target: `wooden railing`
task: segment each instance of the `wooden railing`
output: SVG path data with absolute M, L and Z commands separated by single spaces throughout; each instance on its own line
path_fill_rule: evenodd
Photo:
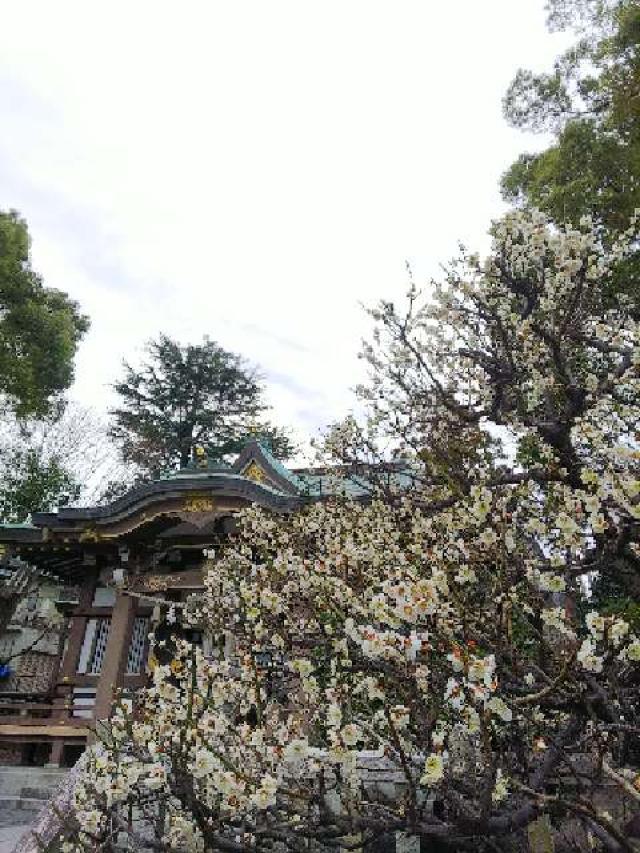
M 53 701 L 43 702 L 5 701 L 0 699 L 0 725 L 8 725 L 33 726 L 42 725 L 43 720 L 70 726 L 87 726 L 87 717 L 73 716 L 74 708 L 69 700 L 61 698 Z

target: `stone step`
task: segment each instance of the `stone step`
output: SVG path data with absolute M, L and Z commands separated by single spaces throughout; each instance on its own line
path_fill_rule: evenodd
M 35 767 L 0 767 L 0 830 L 32 824 L 59 787 L 69 771 L 64 769 Z
M 39 798 L 0 797 L 0 828 L 29 825 L 34 822 L 37 816 L 45 806 L 46 801 Z
M 21 796 L 47 799 L 60 785 L 68 773 L 67 769 L 33 767 L 0 767 L 0 796 Z
M 30 811 L 42 809 L 47 800 L 39 797 L 38 798 L 28 797 L 10 797 L 0 796 L 0 811 L 5 811 L 14 809 Z
M 27 786 L 22 788 L 19 793 L 20 798 L 25 799 L 33 799 L 48 800 L 52 794 L 52 790 L 48 788 L 34 787 Z
M 12 853 L 17 843 L 29 829 L 29 825 L 19 824 L 15 824 L 10 826 L 4 826 L 0 825 L 0 853 Z

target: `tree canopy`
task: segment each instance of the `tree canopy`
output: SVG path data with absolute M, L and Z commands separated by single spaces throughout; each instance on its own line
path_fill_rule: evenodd
M 577 225 L 581 216 L 589 214 L 602 230 L 605 239 L 613 239 L 624 228 L 636 208 L 640 207 L 640 57 L 640 4 L 635 0 L 551 0 L 548 5 L 550 26 L 555 29 L 574 29 L 578 37 L 577 42 L 557 60 L 551 72 L 540 74 L 519 70 L 504 99 L 505 115 L 512 125 L 535 131 L 551 131 L 556 138 L 548 148 L 537 154 L 522 154 L 502 178 L 503 195 L 508 201 L 533 205 L 549 214 L 556 222 Z M 636 253 L 614 285 L 625 286 L 636 301 L 640 296 L 640 264 Z
M 0 518 L 5 523 L 20 523 L 28 521 L 33 512 L 50 511 L 59 506 L 68 504 L 78 496 L 80 490 L 70 474 L 56 457 L 44 461 L 35 448 L 28 448 L 23 451 L 16 450 L 2 458 L 3 470 L 0 488 Z
M 32 269 L 29 255 L 30 241 L 26 223 L 15 211 L 0 212 L 0 305 L 2 316 L 0 323 L 0 392 L 20 416 L 47 414 L 52 400 L 71 385 L 74 373 L 74 359 L 79 341 L 89 327 L 89 320 L 79 312 L 78 305 L 61 291 L 45 287 L 40 276 Z
M 622 812 L 598 805 L 611 786 L 637 810 L 640 655 L 640 628 L 625 618 L 593 608 L 585 578 L 619 572 L 628 589 L 638 592 L 640 327 L 625 300 L 609 292 L 610 276 L 635 247 L 637 227 L 610 246 L 587 217 L 578 228 L 557 229 L 539 212 L 522 211 L 495 224 L 490 257 L 463 256 L 426 298 L 412 288 L 405 307 L 384 302 L 372 311 L 375 332 L 363 352 L 372 374 L 359 392 L 368 413 L 361 425 L 350 418 L 329 433 L 325 451 L 341 473 L 356 467 L 372 481 L 370 500 L 324 499 L 284 517 L 250 508 L 239 517 L 239 535 L 208 561 L 207 591 L 188 602 L 179 619 L 215 638 L 227 637 L 230 656 L 207 656 L 184 640 L 162 638 L 150 688 L 119 704 L 75 791 L 76 826 L 64 851 L 148 847 L 158 851 L 223 851 L 234 853 L 368 845 L 394 832 L 409 832 L 454 850 L 519 851 L 528 847 L 526 831 L 541 816 L 575 849 L 632 850 Z M 164 602 L 171 625 L 180 605 Z
M 264 391 L 257 371 L 248 365 L 241 356 L 224 349 L 206 338 L 201 344 L 182 345 L 163 334 L 158 339 L 147 344 L 143 363 L 138 368 L 124 363 L 125 377 L 114 386 L 122 403 L 111 412 L 115 422 L 111 433 L 120 444 L 125 461 L 132 463 L 144 472 L 152 474 L 164 469 L 188 465 L 196 446 L 203 446 L 210 461 L 219 462 L 238 452 L 252 425 L 256 434 L 282 459 L 293 453 L 293 445 L 284 431 L 265 422 L 257 423 L 267 408 L 263 400 Z
M 40 419 L 18 418 L 10 412 L 5 412 L 0 425 L 0 521 L 18 523 L 27 521 L 34 512 L 54 510 L 58 506 L 76 503 L 92 504 L 101 500 L 112 481 L 123 476 L 116 448 L 109 439 L 106 424 L 89 409 L 73 403 L 56 406 L 48 417 Z

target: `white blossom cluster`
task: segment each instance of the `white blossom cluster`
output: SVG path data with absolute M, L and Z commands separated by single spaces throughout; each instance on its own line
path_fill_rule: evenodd
M 576 794 L 576 803 L 545 792 L 546 783 L 568 769 L 577 753 L 594 758 L 590 787 L 600 783 L 603 761 L 615 761 L 615 746 L 639 728 L 640 638 L 634 620 L 590 606 L 587 578 L 599 578 L 623 564 L 622 580 L 637 584 L 638 466 L 640 331 L 629 310 L 610 295 L 609 281 L 616 264 L 631 251 L 635 229 L 606 253 L 588 219 L 578 229 L 554 230 L 536 213 L 516 212 L 495 225 L 493 252 L 485 264 L 467 256 L 425 306 L 412 290 L 406 315 L 387 303 L 372 313 L 378 325 L 372 344 L 364 349 L 374 375 L 362 394 L 371 412 L 364 428 L 350 420 L 332 432 L 327 451 L 342 460 L 370 459 L 380 440 L 396 452 L 367 501 L 322 500 L 285 517 L 250 508 L 240 515 L 241 534 L 208 561 L 207 592 L 189 605 L 189 619 L 215 637 L 232 636 L 233 655 L 209 660 L 188 644 L 176 639 L 171 664 L 155 667 L 152 683 L 129 708 L 122 703 L 76 794 L 78 828 L 66 845 L 74 851 L 153 839 L 156 850 L 251 850 L 360 835 L 364 842 L 386 829 L 461 839 L 519 832 L 553 800 L 554 814 L 578 812 L 602 833 L 620 831 Z M 363 755 L 386 761 L 393 793 L 369 781 Z

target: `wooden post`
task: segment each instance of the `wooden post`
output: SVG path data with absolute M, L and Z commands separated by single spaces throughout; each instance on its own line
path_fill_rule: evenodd
M 53 703 L 55 707 L 52 715 L 55 720 L 64 720 L 68 718 L 70 713 L 67 706 L 72 702 L 73 690 L 73 680 L 77 670 L 78 661 L 84 637 L 87 620 L 85 616 L 77 616 L 71 615 L 71 624 L 68 632 L 66 650 L 61 658 Z M 92 600 L 95 583 L 95 578 L 92 574 L 85 582 L 81 588 L 79 597 L 78 608 L 81 612 L 89 608 Z
M 109 717 L 115 691 L 120 685 L 126 660 L 127 648 L 127 639 L 131 633 L 131 626 L 135 612 L 135 601 L 128 595 L 118 592 L 112 615 L 104 658 L 98 682 L 94 714 L 96 720 L 104 720 Z
M 54 723 L 67 721 L 70 715 L 69 706 L 72 702 L 73 690 L 72 683 L 76 672 L 80 650 L 83 642 L 87 618 L 72 615 L 67 637 L 66 650 L 60 653 L 57 660 L 58 672 L 55 681 L 52 717 Z M 95 582 L 95 578 L 92 573 L 81 587 L 78 605 L 79 610 L 86 610 L 91 604 Z M 50 758 L 46 766 L 51 767 L 60 767 L 63 755 L 64 742 L 62 737 L 55 737 L 52 742 Z
M 61 766 L 63 754 L 64 743 L 62 738 L 58 738 L 52 741 L 51 752 L 49 760 L 44 766 L 48 768 L 57 768 Z
M 76 673 L 80 651 L 83 642 L 87 618 L 82 616 L 72 616 L 67 645 L 59 675 L 59 680 L 71 679 Z M 95 577 L 91 576 L 83 585 L 80 591 L 78 606 L 79 611 L 87 610 L 91 605 L 95 583 Z

